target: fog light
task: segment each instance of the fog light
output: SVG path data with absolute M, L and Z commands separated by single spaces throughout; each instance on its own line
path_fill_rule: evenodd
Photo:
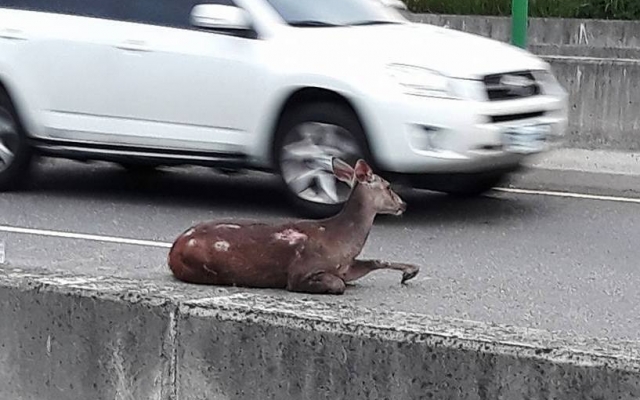
M 411 134 L 411 145 L 415 150 L 430 151 L 436 151 L 442 148 L 442 137 L 444 131 L 437 127 L 424 125 L 414 125 Z

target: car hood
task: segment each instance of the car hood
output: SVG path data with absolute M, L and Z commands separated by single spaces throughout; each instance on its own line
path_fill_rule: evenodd
M 452 77 L 472 79 L 478 79 L 487 74 L 514 71 L 526 69 L 547 69 L 547 63 L 535 55 L 505 43 L 468 33 L 421 23 L 378 25 L 330 28 L 297 28 L 289 32 L 294 41 L 304 47 L 301 53 L 313 52 L 315 57 L 325 56 L 335 59 L 346 56 L 351 63 L 356 58 L 369 65 L 377 63 L 384 65 L 390 63 L 406 64 L 431 69 Z

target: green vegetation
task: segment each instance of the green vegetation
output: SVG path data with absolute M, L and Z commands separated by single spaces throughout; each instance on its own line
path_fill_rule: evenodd
M 530 16 L 535 17 L 593 18 L 601 19 L 640 20 L 640 0 L 529 0 Z M 418 13 L 493 15 L 508 16 L 511 12 L 511 0 L 404 0 L 411 11 Z

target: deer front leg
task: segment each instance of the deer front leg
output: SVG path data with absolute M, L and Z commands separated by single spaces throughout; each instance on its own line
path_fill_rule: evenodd
M 345 282 L 352 282 L 363 277 L 371 272 L 376 270 L 387 269 L 402 271 L 403 273 L 401 284 L 403 284 L 407 281 L 414 278 L 419 273 L 420 267 L 412 264 L 394 263 L 378 260 L 354 260 L 347 270 L 343 278 Z

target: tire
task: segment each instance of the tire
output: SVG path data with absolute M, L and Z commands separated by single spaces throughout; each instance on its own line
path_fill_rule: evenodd
M 20 121 L 11 99 L 5 91 L 0 90 L 0 191 L 7 191 L 16 189 L 25 183 L 27 176 L 32 164 L 33 152 L 30 145 L 25 131 Z
M 302 105 L 285 113 L 277 129 L 273 148 L 276 167 L 290 202 L 298 213 L 311 218 L 324 218 L 337 214 L 342 208 L 350 193 L 350 188 L 345 184 L 334 179 L 331 169 L 331 157 L 336 156 L 353 166 L 360 157 L 372 162 L 365 138 L 364 130 L 357 117 L 350 108 L 335 102 L 315 102 Z M 329 179 L 333 179 L 336 189 L 334 195 L 330 195 L 331 190 L 323 190 L 331 186 Z M 302 179 L 305 173 L 310 173 L 314 170 L 318 172 L 315 177 Z M 311 183 L 300 192 L 300 188 L 306 185 L 300 183 L 307 180 Z
M 504 173 L 498 173 L 482 176 L 468 177 L 452 180 L 452 186 L 442 191 L 453 197 L 466 198 L 478 197 L 489 191 L 500 184 L 505 180 L 507 175 Z

